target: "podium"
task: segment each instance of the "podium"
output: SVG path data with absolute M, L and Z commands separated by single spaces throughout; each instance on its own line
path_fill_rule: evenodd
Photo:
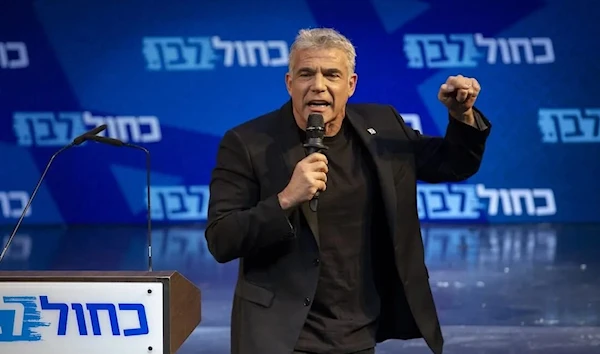
M 179 273 L 174 271 L 137 272 L 133 271 L 0 271 L 0 353 L 13 354 L 32 354 L 51 353 L 72 354 L 119 353 L 170 354 L 175 353 L 201 321 L 201 294 L 198 288 Z

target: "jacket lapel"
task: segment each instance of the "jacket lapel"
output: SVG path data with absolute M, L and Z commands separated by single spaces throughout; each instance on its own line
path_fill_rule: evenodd
M 299 134 L 299 129 L 294 119 L 291 102 L 290 100 L 280 108 L 280 119 L 281 129 L 277 130 L 278 136 L 275 138 L 280 145 L 285 163 L 288 171 L 288 182 L 291 178 L 296 164 L 306 156 L 306 152 L 302 146 L 303 142 Z M 318 246 L 319 244 L 319 231 L 317 213 L 310 210 L 308 202 L 301 204 L 300 208 L 303 213 Z
M 369 126 L 367 120 L 357 112 L 347 108 L 347 118 L 364 144 L 373 159 L 376 168 L 385 209 L 389 230 L 392 237 L 395 233 L 396 196 L 393 178 L 392 167 L 390 161 L 381 157 L 377 145 L 377 127 L 373 127 Z

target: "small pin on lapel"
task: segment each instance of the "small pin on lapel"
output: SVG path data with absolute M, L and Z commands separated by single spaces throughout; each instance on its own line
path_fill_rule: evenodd
M 373 128 L 368 128 L 367 130 L 371 135 L 375 135 L 376 134 L 376 130 Z

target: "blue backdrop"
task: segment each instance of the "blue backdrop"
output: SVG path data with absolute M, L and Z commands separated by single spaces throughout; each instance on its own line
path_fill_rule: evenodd
M 477 104 L 495 125 L 480 172 L 464 184 L 419 185 L 419 214 L 423 221 L 484 222 L 600 222 L 600 215 L 595 208 L 600 192 L 596 178 L 600 173 L 600 105 L 598 95 L 600 28 L 597 24 L 600 4 L 583 1 L 504 1 L 498 2 L 357 0 L 340 2 L 323 0 L 191 1 L 181 2 L 48 0 L 44 1 L 4 0 L 0 7 L 0 224 L 14 224 L 50 156 L 79 133 L 104 123 L 108 125 L 106 135 L 145 146 L 152 152 L 152 216 L 156 222 L 203 222 L 206 218 L 209 182 L 218 143 L 226 129 L 276 108 L 288 99 L 284 84 L 289 46 L 300 28 L 322 26 L 334 27 L 349 37 L 357 47 L 358 89 L 351 101 L 392 103 L 412 126 L 427 134 L 444 134 L 448 116 L 435 94 L 448 75 L 461 74 L 477 78 L 483 88 Z M 56 160 L 27 217 L 26 224 L 67 223 L 74 224 L 145 223 L 145 158 L 140 151 L 87 143 L 66 152 Z

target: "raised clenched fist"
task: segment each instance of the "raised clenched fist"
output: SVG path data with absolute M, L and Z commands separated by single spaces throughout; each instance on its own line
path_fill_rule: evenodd
M 452 116 L 457 117 L 469 112 L 473 107 L 478 96 L 481 90 L 481 86 L 477 80 L 473 78 L 465 77 L 461 75 L 447 77 L 448 78 L 445 83 L 441 85 L 438 95 L 438 99 L 446 106 Z

